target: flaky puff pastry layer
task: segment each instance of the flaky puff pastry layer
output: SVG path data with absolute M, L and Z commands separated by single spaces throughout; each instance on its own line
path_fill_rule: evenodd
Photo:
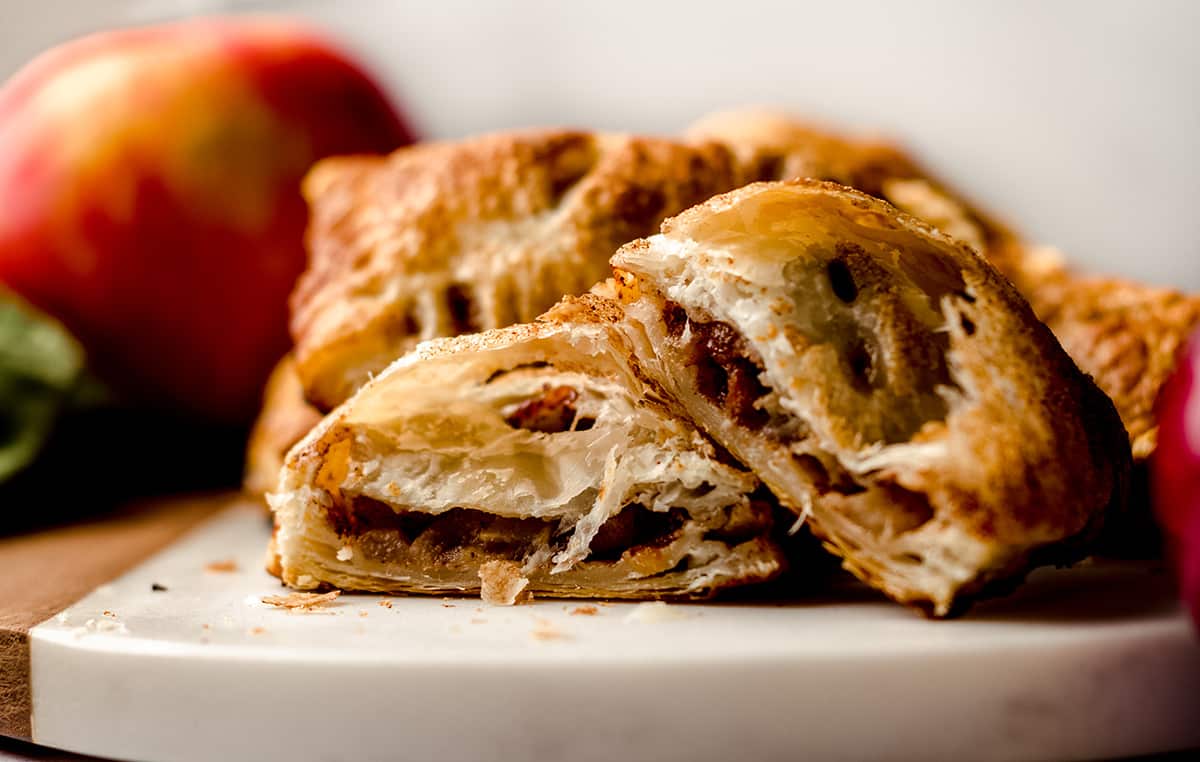
M 272 569 L 291 587 L 441 594 L 480 592 L 486 600 L 509 603 L 526 591 L 538 596 L 623 598 L 706 597 L 721 588 L 769 579 L 782 569 L 782 554 L 770 538 L 773 500 L 755 494 L 759 482 L 748 470 L 722 461 L 712 443 L 685 420 L 673 415 L 640 380 L 631 347 L 615 322 L 623 315 L 615 303 L 592 295 L 566 301 L 537 322 L 420 344 L 329 415 L 289 454 L 277 489 L 268 497 L 277 521 Z
M 746 181 L 728 149 L 720 145 L 560 130 L 534 130 L 403 148 L 387 157 L 334 158 L 318 163 L 303 184 L 312 215 L 307 239 L 311 261 L 291 299 L 296 368 L 309 400 L 326 410 L 346 399 L 361 383 L 422 340 L 529 322 L 567 294 L 580 294 L 608 274 L 607 260 L 620 244 L 655 231 L 663 218 Z
M 1114 405 L 1076 366 L 1010 283 L 967 246 L 876 198 L 830 182 L 757 183 L 713 199 L 664 223 L 662 234 L 628 244 L 612 260 L 643 373 L 690 418 L 760 477 L 783 504 L 800 514 L 853 573 L 895 599 L 939 616 L 955 613 L 977 597 L 1015 582 L 1034 564 L 1075 559 L 1087 551 L 1107 512 L 1124 502 L 1131 457 Z

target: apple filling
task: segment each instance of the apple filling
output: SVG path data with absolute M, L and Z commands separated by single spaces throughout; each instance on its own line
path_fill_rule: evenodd
M 476 579 L 483 563 L 510 562 L 535 584 L 563 590 L 609 578 L 629 581 L 662 578 L 664 590 L 682 577 L 701 579 L 724 554 L 771 552 L 765 540 L 772 526 L 774 503 L 741 468 L 721 462 L 714 448 L 698 434 L 660 417 L 663 413 L 604 376 L 588 376 L 535 359 L 495 370 L 435 407 L 400 393 L 369 415 L 384 411 L 388 417 L 333 433 L 317 483 L 329 492 L 323 509 L 332 548 L 377 575 L 402 577 L 414 573 L 460 589 Z M 455 423 L 459 435 L 447 433 L 444 415 L 466 423 Z
M 695 391 L 742 428 L 768 438 L 790 448 L 795 466 L 804 474 L 815 495 L 841 502 L 850 497 L 868 530 L 876 534 L 908 532 L 921 526 L 933 518 L 933 511 L 926 497 L 874 476 L 870 488 L 857 480 L 833 457 L 817 449 L 802 423 L 779 408 L 775 391 L 763 383 L 763 361 L 734 327 L 720 320 L 694 318 L 679 304 L 665 299 L 661 315 L 663 326 L 690 370 Z M 873 383 L 871 354 L 860 343 L 851 343 L 843 358 L 854 383 L 869 386 Z M 859 291 L 847 268 L 837 259 L 827 265 L 827 274 L 832 292 L 841 302 L 849 304 L 856 299 Z M 857 504 L 870 503 L 869 510 Z
M 454 569 L 472 571 L 485 561 L 500 560 L 529 564 L 565 549 L 569 535 L 558 520 L 499 516 L 474 509 L 454 508 L 439 514 L 410 510 L 397 511 L 381 501 L 363 495 L 336 502 L 327 509 L 328 522 L 340 538 L 349 542 L 368 559 L 378 563 Z M 639 504 L 630 504 L 602 524 L 591 542 L 585 563 L 628 564 L 647 573 L 659 573 L 670 569 L 649 569 L 646 564 L 662 549 L 681 539 L 686 526 L 693 523 L 684 510 L 652 511 Z M 703 540 L 715 540 L 731 546 L 768 532 L 772 519 L 771 503 L 764 494 L 745 507 L 731 506 L 704 523 Z
M 727 414 L 741 426 L 756 431 L 764 428 L 770 416 L 758 403 L 771 392 L 759 380 L 763 370 L 761 361 L 754 355 L 738 332 L 729 324 L 719 321 L 690 321 L 683 307 L 673 302 L 668 302 L 662 316 L 669 334 L 678 341 L 682 341 L 685 330 L 691 331 L 686 343 L 687 362 L 696 375 L 696 385 L 698 392 L 715 405 L 724 409 Z

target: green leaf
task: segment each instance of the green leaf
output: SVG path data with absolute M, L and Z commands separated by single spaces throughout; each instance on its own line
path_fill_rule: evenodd
M 75 396 L 84 374 L 85 355 L 81 346 L 65 328 L 6 290 L 0 289 L 0 482 L 4 481 L 34 460 L 53 430 L 55 422 L 63 409 Z

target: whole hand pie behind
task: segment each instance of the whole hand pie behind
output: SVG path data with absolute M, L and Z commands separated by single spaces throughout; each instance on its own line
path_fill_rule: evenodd
M 702 142 L 718 141 L 730 146 L 746 174 L 755 180 L 770 181 L 810 178 L 835 182 L 883 199 L 986 254 L 1001 271 L 1008 275 L 1006 254 L 1019 255 L 1020 251 L 1007 245 L 1018 239 L 1015 233 L 997 219 L 967 201 L 961 193 L 946 186 L 898 145 L 877 137 L 843 135 L 778 111 L 756 108 L 711 113 L 690 125 L 684 138 Z
M 969 248 L 875 198 L 830 182 L 757 183 L 710 200 L 664 223 L 662 234 L 626 245 L 612 258 L 641 372 L 686 415 L 758 475 L 783 504 L 802 515 L 849 570 L 895 599 L 939 616 L 959 611 L 974 598 L 1019 580 L 1033 564 L 1072 560 L 1086 551 L 1109 509 L 1124 501 L 1130 458 L 1128 442 L 1112 402 L 1078 369 L 1009 283 Z
M 722 461 L 709 440 L 658 402 L 639 379 L 629 343 L 616 324 L 622 313 L 614 302 L 590 295 L 568 300 L 535 323 L 424 343 L 378 376 L 318 425 L 288 456 L 277 491 L 268 497 L 276 516 L 273 571 L 292 587 L 445 594 L 481 591 L 486 600 L 510 604 L 525 590 L 540 596 L 628 598 L 703 597 L 722 587 L 771 579 L 782 567 L 782 556 L 770 538 L 773 502 L 750 471 Z
M 370 377 L 422 340 L 495 328 L 532 320 L 567 294 L 580 294 L 609 274 L 608 259 L 620 244 L 655 231 L 663 218 L 748 181 L 727 148 L 713 143 L 683 143 L 660 139 L 562 130 L 530 130 L 404 148 L 387 157 L 350 157 L 325 160 L 314 167 L 303 187 L 312 212 L 308 240 L 310 263 L 291 299 L 295 365 L 308 399 L 326 411 L 342 401 Z

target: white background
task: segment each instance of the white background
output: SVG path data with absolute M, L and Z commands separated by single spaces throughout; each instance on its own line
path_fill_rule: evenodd
M 628 0 L 597 2 L 402 2 L 395 0 L 264 2 L 173 0 L 0 0 L 0 76 L 6 76 L 44 47 L 85 31 L 203 11 L 294 9 L 329 26 L 373 65 L 427 136 L 454 136 L 518 125 L 564 124 L 667 133 L 706 111 L 749 103 L 776 104 L 837 124 L 881 131 L 900 137 L 940 174 L 1038 240 L 1060 246 L 1081 265 L 1200 290 L 1200 64 L 1200 1 L 1094 2 L 1059 1 L 773 2 L 763 0 L 675 3 Z

